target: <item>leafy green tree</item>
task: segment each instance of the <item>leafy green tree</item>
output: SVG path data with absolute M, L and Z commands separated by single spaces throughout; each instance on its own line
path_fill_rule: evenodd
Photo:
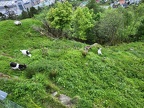
M 103 8 L 99 7 L 101 6 L 95 1 L 97 0 L 90 0 L 86 6 L 90 9 L 92 9 L 95 15 L 96 14 L 100 12 L 103 12 Z
M 135 29 L 133 25 L 135 18 L 135 16 L 132 8 L 125 9 L 125 8 L 120 7 L 117 9 L 116 10 L 120 15 L 121 13 L 121 15 L 123 18 L 123 23 L 122 21 L 123 27 L 124 28 L 120 30 L 118 35 L 119 35 L 120 38 L 121 36 L 121 41 L 124 41 L 129 42 L 130 41 L 129 36 L 135 34 L 135 30 L 133 29 Z
M 40 13 L 41 12 L 43 8 L 42 8 L 38 6 L 38 13 Z
M 91 44 L 97 42 L 102 44 L 103 43 L 99 41 L 103 40 L 102 37 L 98 38 L 98 28 L 99 22 L 101 18 L 103 15 L 100 11 L 99 13 L 95 14 L 94 20 L 95 20 L 94 26 L 88 30 L 86 36 L 87 34 L 87 43 Z
M 28 12 L 24 11 L 22 11 L 22 16 L 21 14 L 22 19 L 24 19 L 29 18 Z
M 127 28 L 127 31 L 129 32 L 126 32 L 128 35 L 130 41 L 137 41 L 137 38 L 135 37 L 137 33 L 137 29 L 138 29 L 141 23 L 141 20 L 143 20 L 144 12 L 143 14 L 144 10 L 144 4 L 143 3 L 138 6 L 134 6 L 136 5 L 131 6 L 127 11 L 130 11 L 127 13 L 131 13 L 131 16 L 128 16 L 127 19 L 129 19 L 129 22 L 131 18 L 131 23 L 130 24 Z
M 30 19 L 31 16 L 30 9 L 27 8 L 27 12 Z
M 140 25 L 137 30 L 137 33 L 135 39 L 137 41 L 143 39 L 144 39 L 144 19 L 143 19 L 140 24 Z
M 94 25 L 93 14 L 94 13 L 90 12 L 90 10 L 86 7 L 83 8 L 79 7 L 74 11 L 72 24 L 73 26 L 73 37 L 78 39 L 85 40 L 86 40 L 87 35 L 86 37 L 86 35 L 87 31 L 93 27 Z
M 0 11 L 0 16 L 2 16 L 3 15 Z
M 100 22 L 98 28 L 99 39 L 104 39 L 102 40 L 100 41 L 102 42 L 109 43 L 110 45 L 114 45 L 119 42 L 120 42 L 121 38 L 119 34 L 122 30 L 124 26 L 123 19 L 123 15 L 116 10 L 110 9 L 112 10 L 108 10 L 104 13 L 105 15 L 104 17 L 100 19 Z
M 120 33 L 119 31 L 119 36 L 120 34 L 122 38 L 123 36 L 123 40 L 121 41 L 126 41 L 128 42 L 133 41 L 137 41 L 136 35 L 137 33 L 137 29 L 139 28 L 142 18 L 143 20 L 144 12 L 143 14 L 144 9 L 144 5 L 142 4 L 138 5 L 140 6 L 134 6 L 136 5 L 131 6 L 128 8 L 127 9 L 119 8 L 118 11 L 120 13 L 123 15 L 123 19 L 124 25 L 123 29 L 122 29 Z
M 6 16 L 0 12 L 0 20 L 5 20 L 6 18 Z
M 31 7 L 30 10 L 30 17 L 34 17 L 35 16 L 33 15 L 38 13 L 38 10 L 33 7 Z
M 60 30 L 60 35 L 62 35 L 62 31 L 67 30 L 70 28 L 72 17 L 72 12 L 73 14 L 72 10 L 72 6 L 69 2 L 65 2 L 61 3 L 62 2 L 57 2 L 55 7 L 50 8 L 49 12 L 47 14 L 47 19 L 51 27 L 55 28 Z

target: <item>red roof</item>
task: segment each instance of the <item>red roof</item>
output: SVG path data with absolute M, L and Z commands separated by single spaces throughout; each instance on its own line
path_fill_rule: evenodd
M 125 0 L 119 0 L 120 5 L 121 4 L 124 4 L 125 2 Z

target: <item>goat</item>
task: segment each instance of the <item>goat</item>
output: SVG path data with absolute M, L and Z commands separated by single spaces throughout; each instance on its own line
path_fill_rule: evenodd
M 23 24 L 19 21 L 14 21 L 14 24 L 17 25 L 21 25 Z
M 29 51 L 27 50 L 20 50 L 22 53 L 23 54 L 27 56 L 31 57 L 31 55 Z
M 13 62 L 11 62 L 10 65 L 12 69 L 17 70 L 15 69 L 22 70 L 26 69 L 27 66 L 24 64 L 24 65 Z
M 103 48 L 99 48 L 98 51 L 98 55 L 102 55 L 101 49 Z

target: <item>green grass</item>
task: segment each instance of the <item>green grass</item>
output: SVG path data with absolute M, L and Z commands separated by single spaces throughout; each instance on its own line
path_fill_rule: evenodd
M 103 46 L 99 45 L 94 47 L 88 52 L 86 56 L 81 55 L 86 44 L 81 43 L 64 39 L 52 39 L 42 36 L 38 33 L 33 30 L 32 27 L 34 25 L 40 25 L 41 23 L 33 19 L 22 20 L 22 26 L 15 26 L 12 20 L 2 21 L 0 23 L 0 64 L 0 72 L 10 76 L 8 79 L 4 78 L 0 78 L 0 89 L 8 93 L 8 97 L 7 98 L 15 102 L 24 107 L 29 108 L 61 108 L 65 107 L 56 98 L 52 98 L 51 95 L 52 92 L 57 91 L 71 97 L 72 98 L 79 97 L 77 102 L 74 107 L 79 108 L 102 108 L 106 107 L 115 108 L 142 108 L 144 105 L 144 91 L 144 43 L 140 42 L 136 42 L 127 44 L 123 44 L 116 46 Z M 13 70 L 10 69 L 9 64 L 11 61 L 20 63 L 28 65 L 27 69 L 23 71 Z M 29 49 L 32 54 L 31 58 L 25 56 L 21 54 L 20 49 Z M 97 55 L 98 46 L 101 46 L 103 55 Z

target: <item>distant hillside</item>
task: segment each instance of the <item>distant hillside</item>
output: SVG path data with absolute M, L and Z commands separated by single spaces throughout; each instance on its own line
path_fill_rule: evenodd
M 15 26 L 12 20 L 2 21 L 0 23 L 0 74 L 0 89 L 8 93 L 8 97 L 7 98 L 13 101 L 26 108 L 66 108 L 58 99 L 60 94 L 64 94 L 72 98 L 71 102 L 73 108 L 137 108 L 142 108 L 144 105 L 144 66 L 144 42 L 126 43 L 115 46 L 103 46 L 99 44 L 95 44 L 87 53 L 84 48 L 89 45 L 82 43 L 70 40 L 62 39 L 51 39 L 45 36 L 42 36 L 38 33 L 33 30 L 31 26 L 42 24 L 34 19 L 26 19 L 22 21 L 22 26 Z M 10 69 L 9 62 L 16 62 L 27 65 L 27 69 L 23 71 L 15 70 Z M 28 49 L 32 54 L 31 58 L 24 55 L 19 51 L 22 49 Z M 102 55 L 98 55 L 97 51 L 100 46 L 102 49 Z M 51 94 L 56 91 L 59 93 L 54 98 Z

